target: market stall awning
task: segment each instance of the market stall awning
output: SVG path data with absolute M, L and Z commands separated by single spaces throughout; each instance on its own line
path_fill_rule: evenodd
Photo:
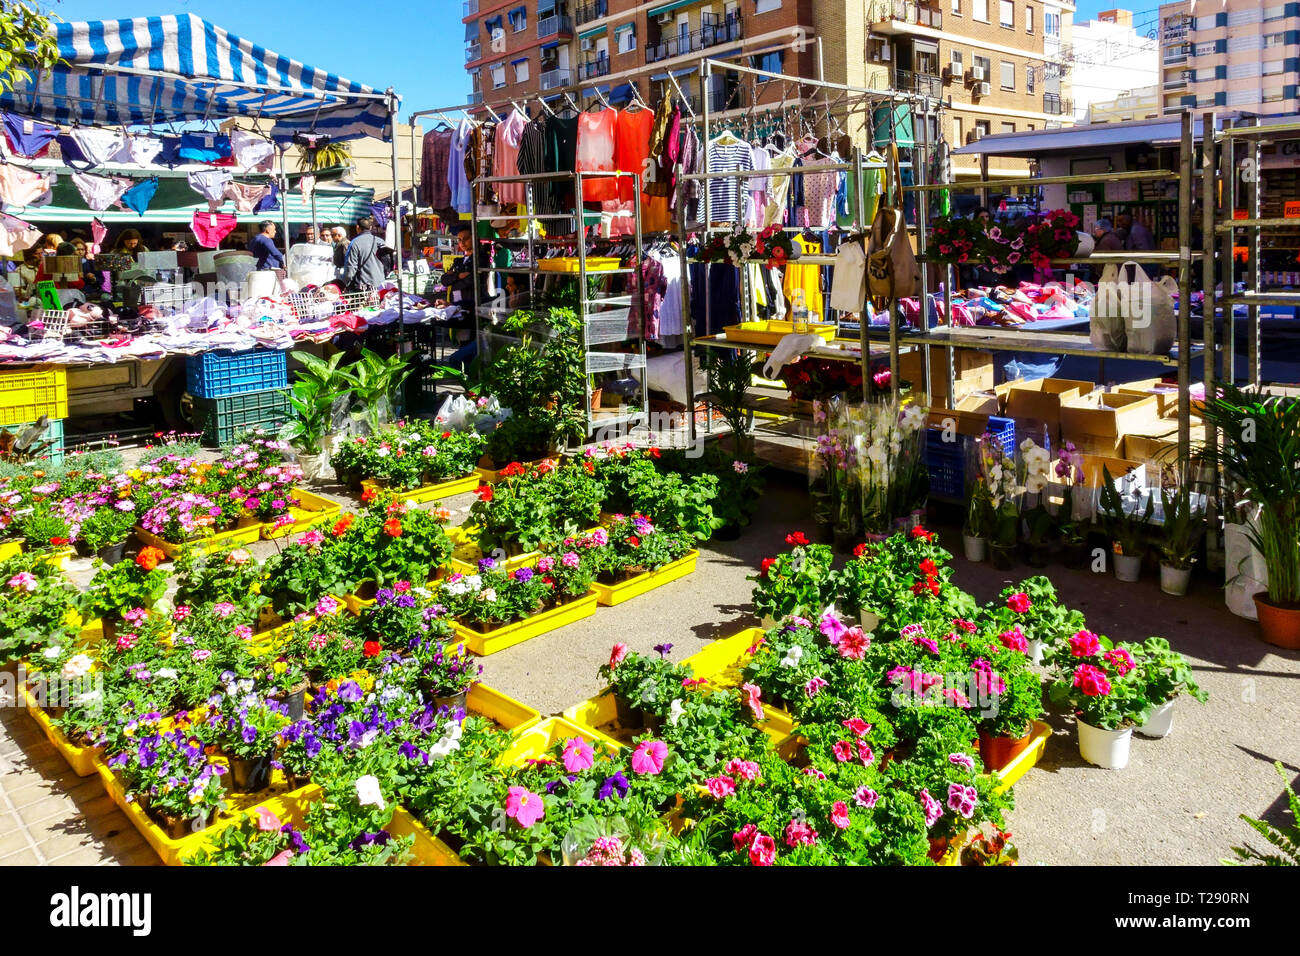
M 234 35 L 194 15 L 178 15 L 56 24 L 53 28 L 63 64 L 0 95 L 0 108 L 53 123 L 109 126 L 214 120 L 238 115 L 274 119 L 273 137 L 281 142 L 291 140 L 295 132 L 315 131 L 339 140 L 370 136 L 391 139 L 387 94 L 290 59 Z
M 206 202 L 193 203 L 197 196 L 182 180 L 161 180 L 153 201 L 143 217 L 133 211 L 113 209 L 97 212 L 88 211 L 72 186 L 65 190 L 61 179 L 54 189 L 54 201 L 50 206 L 26 208 L 21 215 L 24 220 L 40 226 L 56 223 L 72 223 L 86 229 L 92 216 L 109 225 L 138 225 L 151 223 L 190 224 L 195 212 L 209 210 Z M 337 191 L 319 187 L 315 191 L 316 220 L 322 223 L 350 224 L 368 213 L 375 196 L 372 189 L 353 188 Z M 238 213 L 229 202 L 219 212 L 236 215 L 240 223 L 254 223 L 269 219 L 279 224 L 285 217 L 291 224 L 312 222 L 312 203 L 296 191 L 279 195 L 280 204 L 287 204 L 285 211 Z
M 954 155 L 999 155 L 1032 156 L 1049 152 L 1111 147 L 1145 143 L 1164 145 L 1178 142 L 1181 136 L 1181 120 L 1177 114 L 1155 119 L 1078 125 L 1054 130 L 1034 130 L 990 135 L 952 151 Z M 1193 137 L 1199 141 L 1201 123 L 1200 118 L 1194 118 Z

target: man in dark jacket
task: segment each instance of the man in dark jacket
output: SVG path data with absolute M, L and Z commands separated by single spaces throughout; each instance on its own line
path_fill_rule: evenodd
M 382 238 L 375 233 L 375 224 L 373 218 L 365 217 L 357 222 L 358 233 L 347 248 L 342 278 L 345 289 L 370 290 L 378 287 L 383 283 L 386 275 L 379 253 L 383 245 Z
M 248 251 L 252 252 L 256 259 L 256 269 L 261 270 L 283 269 L 285 263 L 284 256 L 277 247 L 274 241 L 277 229 L 276 225 L 271 220 L 264 220 L 259 225 L 259 233 L 249 242 Z

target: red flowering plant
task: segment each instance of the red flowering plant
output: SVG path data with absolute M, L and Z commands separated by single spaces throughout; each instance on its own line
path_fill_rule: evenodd
M 342 548 L 341 562 L 346 572 L 357 582 L 373 580 L 378 588 L 401 581 L 423 582 L 431 580 L 450 557 L 453 547 L 442 526 L 445 512 L 417 508 L 413 503 L 400 500 L 390 494 L 380 494 L 359 517 L 344 536 L 338 539 Z
M 715 233 L 700 248 L 696 258 L 702 262 L 730 262 L 737 265 L 747 261 L 767 261 L 778 264 L 798 258 L 798 253 L 790 235 L 784 232 L 779 224 L 774 224 L 754 233 L 745 227 L 737 227 L 730 233 Z
M 479 547 L 486 554 L 500 548 L 508 554 L 526 553 L 560 542 L 566 537 L 590 529 L 598 523 L 605 492 L 604 482 L 576 462 L 556 463 L 551 460 L 525 466 L 516 464 L 507 467 L 503 479 L 495 485 L 482 485 L 477 492 L 478 499 L 470 508 L 469 521 L 477 530 Z
M 929 258 L 939 263 L 962 264 L 981 255 L 985 238 L 985 226 L 983 220 L 954 216 L 937 217 L 930 224 L 930 231 L 926 241 Z
M 1073 257 L 1078 250 L 1079 242 L 1078 226 L 1080 222 L 1079 217 L 1065 209 L 1057 209 L 1043 214 L 1040 218 L 1028 224 L 1023 233 L 1023 251 L 1036 267 L 1046 270 L 1051 268 L 1051 260 Z
M 566 545 L 573 543 L 578 551 L 585 551 L 592 556 L 597 574 L 603 582 L 613 584 L 632 576 L 656 571 L 690 553 L 695 545 L 694 536 L 683 532 L 659 529 L 645 515 L 615 515 L 605 526 L 579 538 L 566 540 Z
M 782 367 L 780 378 L 795 399 L 808 401 L 828 399 L 836 395 L 846 395 L 852 398 L 861 394 L 862 384 L 862 373 L 859 365 L 848 362 L 804 357 Z
M 1050 580 L 1043 576 L 1035 576 L 1004 588 L 999 597 L 981 609 L 978 620 L 981 628 L 997 635 L 1007 635 L 1007 640 L 1017 644 L 1021 638 L 1026 642 L 1026 649 L 1032 654 L 1034 642 L 1039 642 L 1044 648 L 1054 646 L 1085 627 L 1084 614 L 1062 605 Z
M 888 637 L 896 636 L 905 625 L 918 621 L 964 619 L 973 617 L 976 609 L 975 600 L 951 582 L 953 570 L 944 566 L 953 556 L 939 545 L 936 534 L 918 526 L 906 532 L 900 531 L 878 544 L 858 546 L 853 557 L 839 573 L 838 590 L 842 606 L 849 612 L 876 616 L 875 633 Z
M 838 577 L 833 569 L 834 554 L 832 548 L 826 545 L 811 544 L 803 532 L 792 532 L 785 537 L 791 551 L 762 560 L 759 573 L 747 579 L 754 581 L 753 600 L 755 614 L 778 622 L 794 614 L 809 619 L 819 618 L 822 611 L 834 602 Z
M 1117 730 L 1145 723 L 1153 706 L 1146 692 L 1146 679 L 1138 661 L 1141 650 L 1125 644 L 1115 644 L 1110 639 L 1086 630 L 1081 630 L 1046 651 L 1044 661 L 1054 672 L 1048 691 L 1051 701 L 1060 706 L 1068 706 L 1078 719 L 1097 729 Z

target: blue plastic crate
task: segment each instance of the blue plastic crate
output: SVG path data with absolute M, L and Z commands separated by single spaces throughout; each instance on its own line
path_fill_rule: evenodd
M 52 441 L 52 445 L 42 453 L 42 458 L 48 458 L 52 463 L 59 464 L 63 462 L 65 454 L 64 443 L 64 419 L 52 419 L 44 432 L 44 438 Z M 30 427 L 32 423 L 19 423 L 21 424 L 0 425 L 0 429 L 4 429 L 16 435 Z
M 971 436 L 959 436 L 957 442 L 946 442 L 936 439 L 939 430 L 931 428 L 927 436 L 926 457 L 929 476 L 929 492 L 932 497 L 960 501 L 965 500 L 967 450 L 975 438 Z M 1015 423 L 1013 419 L 990 415 L 986 432 L 994 437 L 1008 455 L 1014 456 L 1016 449 Z
M 251 392 L 285 388 L 287 384 L 286 356 L 284 351 L 269 349 L 256 349 L 246 352 L 211 352 L 189 357 L 187 361 L 187 389 L 192 396 L 199 398 L 215 398 Z

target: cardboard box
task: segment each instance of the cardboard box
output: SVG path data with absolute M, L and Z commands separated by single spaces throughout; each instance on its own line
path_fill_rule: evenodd
M 1072 441 L 1082 453 L 1118 458 L 1123 452 L 1125 435 L 1134 432 L 1142 422 L 1158 418 L 1156 396 L 1127 395 L 1116 392 L 1094 392 L 1064 404 L 1060 408 L 1061 441 Z
M 1122 490 L 1135 486 L 1145 488 L 1147 481 L 1147 471 L 1143 464 L 1133 459 L 1083 454 L 1083 467 L 1085 478 L 1085 487 L 1098 488 L 1103 486 L 1106 471 L 1108 471 L 1116 486 Z
M 1001 414 L 1017 420 L 1018 434 L 1037 434 L 1044 425 L 1053 444 L 1061 439 L 1061 406 L 1092 392 L 1095 387 L 1091 382 L 1051 378 L 1008 382 L 995 388 L 995 393 L 1000 399 Z
M 1176 383 L 1172 384 L 1167 383 L 1158 378 L 1154 378 L 1118 385 L 1115 389 L 1118 393 L 1144 396 L 1153 394 L 1157 400 L 1158 415 L 1162 417 L 1176 416 L 1178 405 L 1178 388 Z
M 1125 436 L 1124 447 L 1124 457 L 1146 464 L 1149 472 L 1158 473 L 1162 467 L 1178 467 L 1178 436 L 1177 423 L 1172 421 L 1170 428 L 1161 435 L 1131 434 Z M 1206 440 L 1205 426 L 1198 422 L 1192 422 L 1190 432 L 1190 446 L 1193 457 L 1197 456 L 1199 449 L 1203 448 Z
M 974 391 L 993 389 L 994 385 L 994 367 L 992 353 L 967 349 L 955 349 L 954 354 L 956 399 L 960 400 Z M 947 387 L 946 358 L 943 349 L 931 349 L 931 390 L 930 405 L 950 405 Z M 900 354 L 900 379 L 911 382 L 915 394 L 924 390 L 923 355 L 917 350 Z

